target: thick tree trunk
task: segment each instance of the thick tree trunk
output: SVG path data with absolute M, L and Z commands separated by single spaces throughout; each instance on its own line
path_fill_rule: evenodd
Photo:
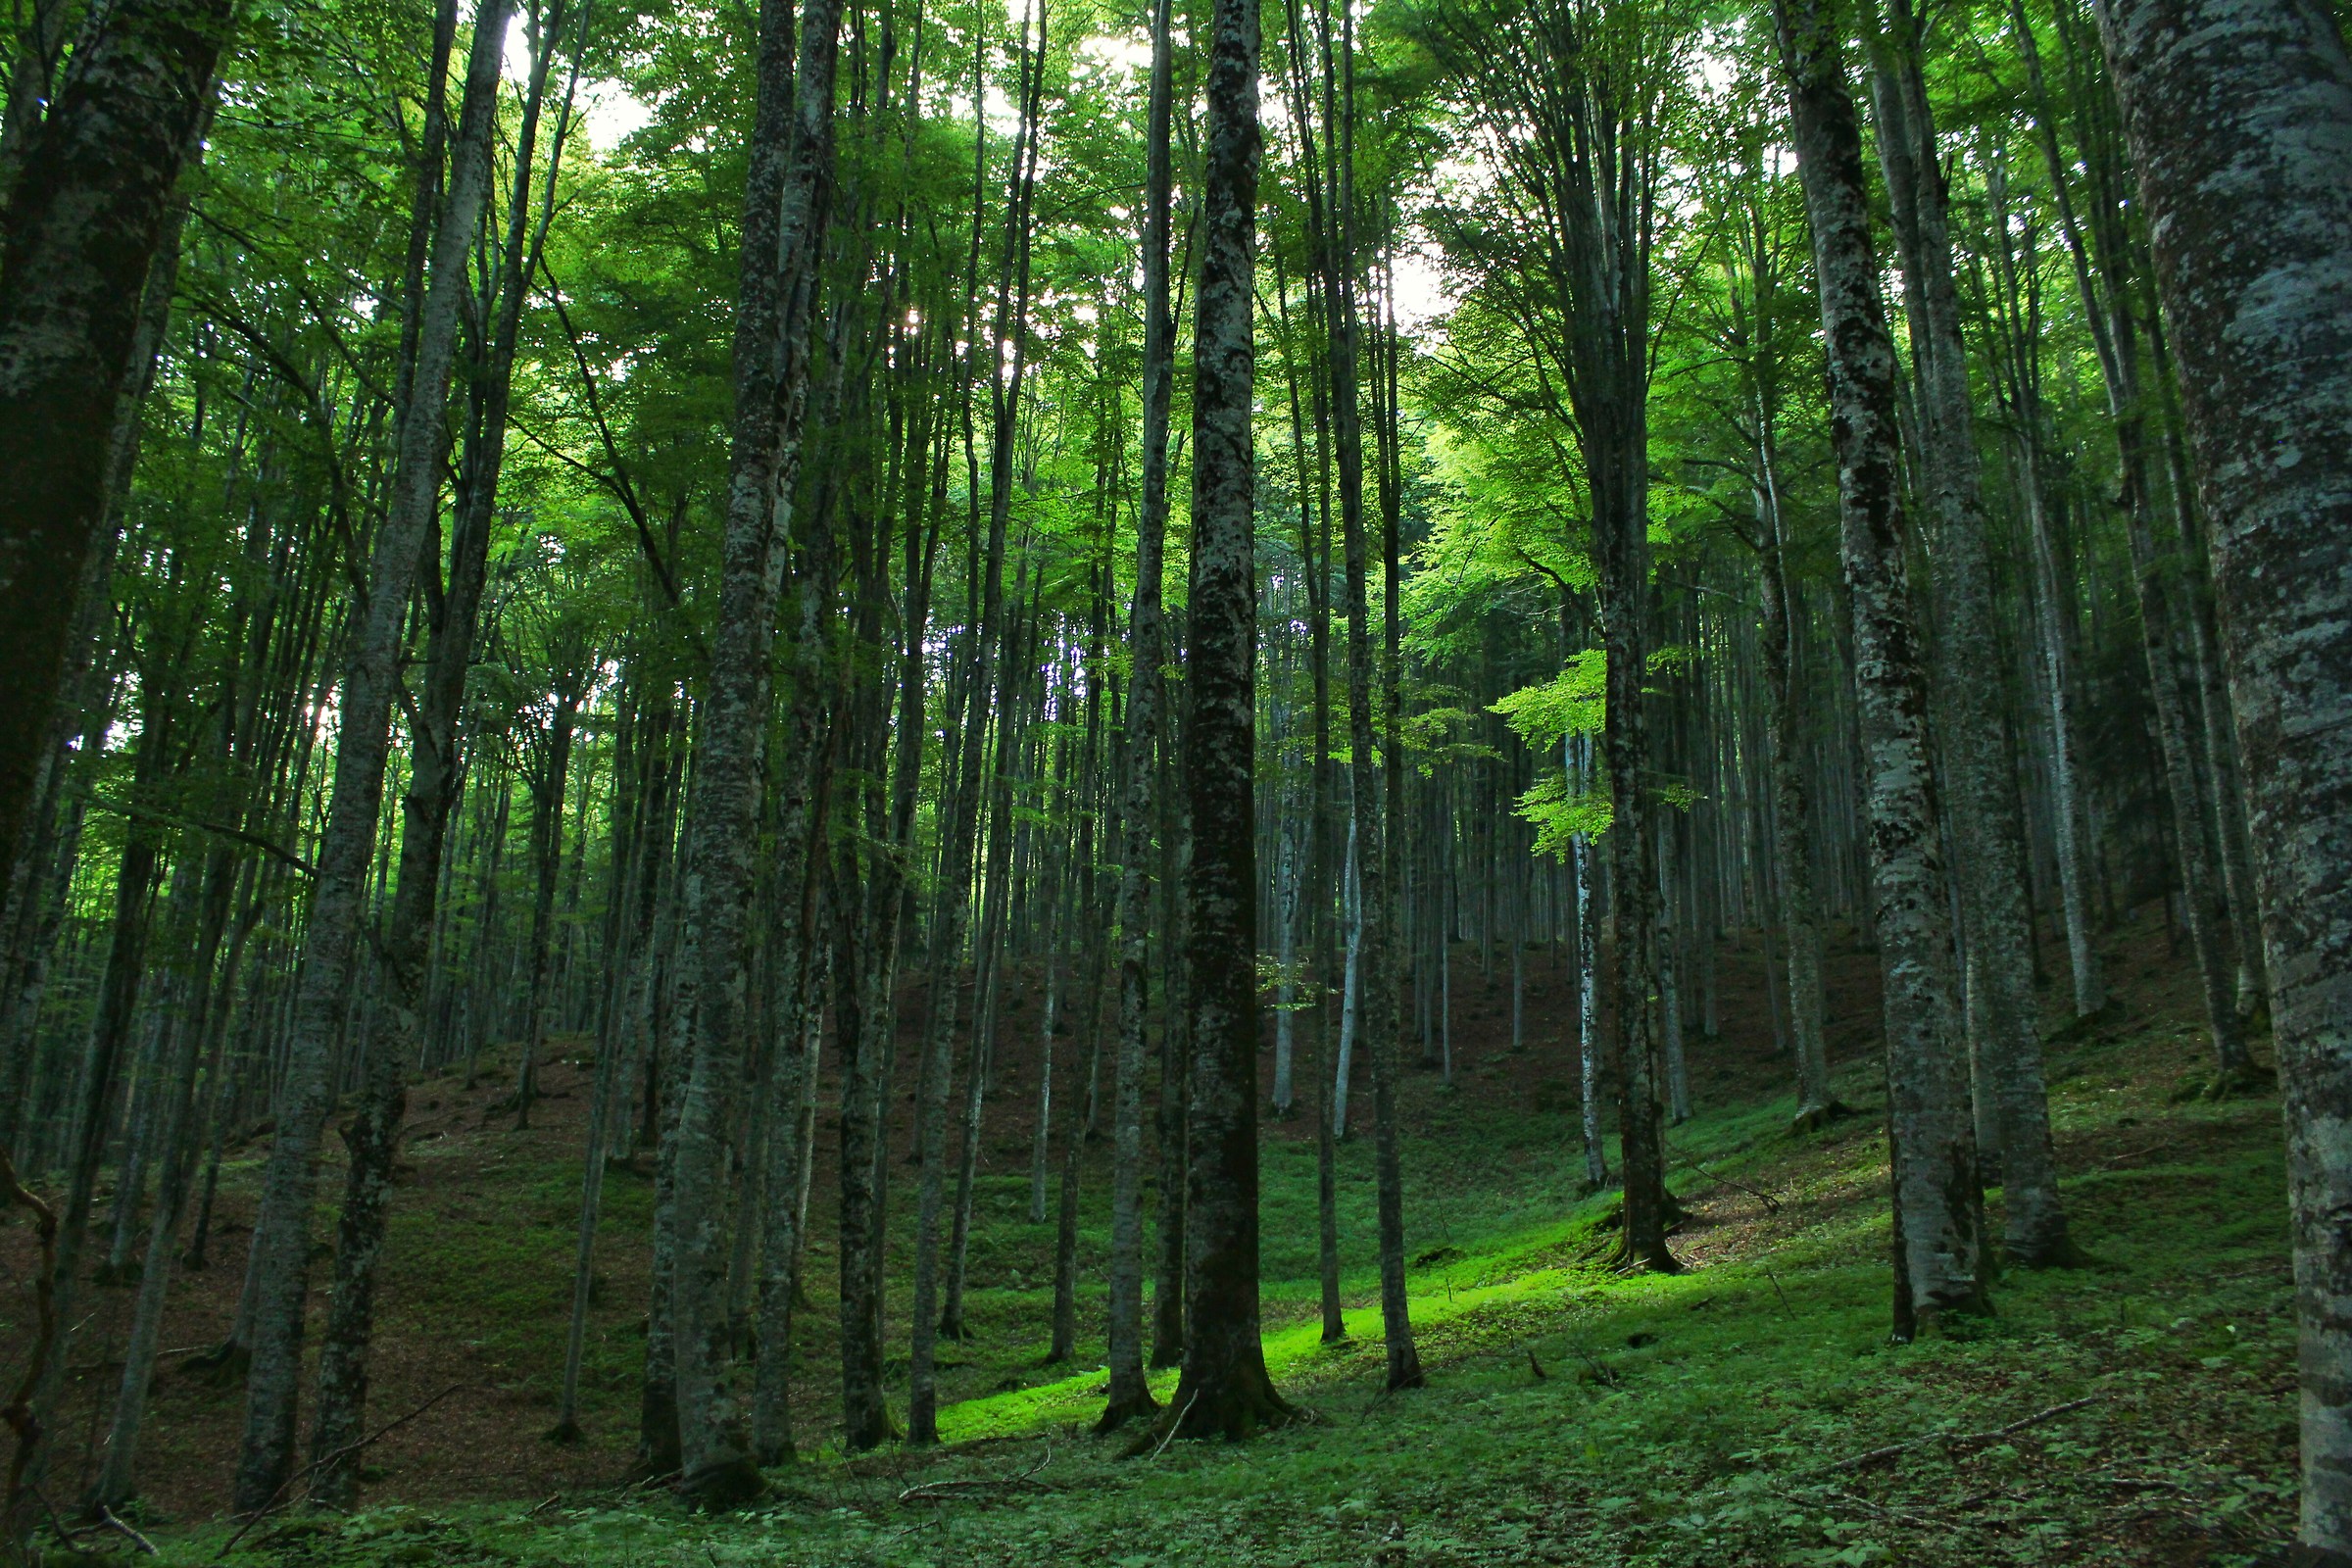
M 2342 439 L 2352 417 L 2352 65 L 2329 13 L 2297 0 L 2103 0 L 2102 34 L 2137 167 L 2211 543 L 2223 650 L 2242 755 L 2285 1112 L 2301 1341 L 2303 1473 L 2300 1541 L 2335 1561 L 2352 1559 L 2352 1259 L 2342 1221 L 2352 1195 L 2352 453 Z
M 691 858 L 685 901 L 694 963 L 685 1092 L 677 1130 L 675 1319 L 681 1491 L 710 1507 L 728 1507 L 758 1495 L 760 1479 L 720 1382 L 726 1348 L 723 1290 L 728 1251 L 718 1188 L 726 1106 L 740 1091 L 751 949 L 747 930 L 754 879 L 762 746 L 770 715 L 770 660 L 778 580 L 791 537 L 808 390 L 814 307 L 833 181 L 832 119 L 841 0 L 808 0 L 800 22 L 797 61 L 785 76 L 791 32 L 783 0 L 763 6 L 753 178 L 747 190 L 735 357 L 737 384 L 727 521 L 710 678 L 689 812 Z
M 1933 774 L 1927 758 L 1927 679 L 1905 580 L 1903 526 L 1898 498 L 1894 355 L 1878 289 L 1857 120 L 1835 18 L 1818 0 L 1776 0 L 1776 21 L 1813 245 L 1828 349 L 1832 428 L 1839 470 L 1841 549 L 1852 611 L 1857 698 L 1862 726 L 1873 881 L 1873 914 L 1884 981 L 1896 1232 L 1895 1332 L 1905 1338 L 1944 1314 L 1984 1311 L 1983 1220 L 1957 1004 L 1946 875 L 1940 858 Z
M 234 9 L 226 0 L 124 0 L 76 50 L 6 200 L 4 248 L 0 248 L 0 493 L 9 499 L 0 515 L 0 869 L 15 866 L 76 611 L 73 593 L 106 514 L 119 409 L 124 384 L 147 369 L 132 356 L 151 265 L 169 221 L 180 173 L 195 152 L 215 69 Z
M 1253 459 L 1251 433 L 1255 213 L 1259 156 L 1257 10 L 1249 0 L 1216 0 L 1209 43 L 1199 290 L 1195 333 L 1193 535 L 1183 767 L 1192 848 L 1186 870 L 1187 992 L 1192 1054 L 1186 1120 L 1186 1334 L 1181 1377 L 1169 1419 L 1178 1433 L 1242 1437 L 1292 1414 L 1270 1384 L 1260 1346 L 1255 969 Z

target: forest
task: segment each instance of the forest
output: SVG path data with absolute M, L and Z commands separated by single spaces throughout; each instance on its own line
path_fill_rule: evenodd
M 0 186 L 0 1561 L 322 1565 L 1302 1563 L 2352 1565 L 2352 78 L 2337 0 L 11 0 Z

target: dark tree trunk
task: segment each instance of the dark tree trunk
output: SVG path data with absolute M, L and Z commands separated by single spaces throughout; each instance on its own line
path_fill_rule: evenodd
M 75 53 L 8 200 L 0 261 L 0 493 L 9 499 L 0 513 L 0 867 L 15 866 L 74 616 L 74 585 L 105 515 L 119 404 L 125 382 L 146 368 L 132 362 L 147 275 L 169 220 L 181 171 L 192 156 L 233 7 L 225 0 L 123 0 Z
M 1181 1378 L 1168 1417 L 1182 1434 L 1242 1437 L 1292 1414 L 1268 1379 L 1260 1343 L 1255 968 L 1253 458 L 1251 444 L 1255 211 L 1259 153 L 1257 11 L 1248 0 L 1217 0 L 1209 45 L 1194 408 L 1193 547 L 1184 734 L 1184 778 L 1193 846 L 1185 879 L 1192 1060 L 1187 1109 L 1186 1338 Z

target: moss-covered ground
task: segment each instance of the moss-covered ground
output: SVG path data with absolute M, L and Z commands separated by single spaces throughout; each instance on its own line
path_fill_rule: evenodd
M 466 1121 L 416 1149 L 417 1197 L 402 1209 L 392 1327 L 406 1383 L 377 1401 L 387 1420 L 445 1376 L 465 1387 L 382 1444 L 364 1507 L 351 1516 L 290 1512 L 244 1533 L 228 1564 L 827 1565 L 1355 1563 L 1376 1564 L 2252 1564 L 2285 1542 L 2293 1506 L 2293 1343 L 2276 1101 L 2192 1099 L 2200 1047 L 2154 965 L 2126 1019 L 2052 1048 L 2053 1108 L 2070 1213 L 2089 1267 L 2001 1276 L 1990 1320 L 1911 1346 L 1889 1344 L 1882 1102 L 1867 1050 L 1847 1054 L 1838 1088 L 1858 1115 L 1798 1138 L 1771 1063 L 1701 1079 L 1701 1114 L 1673 1132 L 1685 1273 L 1626 1277 L 1605 1266 L 1609 1197 L 1582 1194 L 1571 1113 L 1536 1054 L 1464 1053 L 1455 1087 L 1419 1075 L 1408 1094 L 1412 1313 L 1430 1386 L 1384 1396 L 1372 1261 L 1369 1140 L 1341 1152 L 1348 1339 L 1324 1346 L 1316 1323 L 1312 1142 L 1295 1125 L 1270 1127 L 1264 1146 L 1266 1354 L 1277 1383 L 1306 1418 L 1243 1445 L 1178 1443 L 1130 1458 L 1124 1439 L 1096 1439 L 1106 1171 L 1089 1161 L 1083 1343 L 1077 1368 L 1041 1365 L 1051 1300 L 1051 1226 L 1029 1223 L 1025 1142 L 1006 1134 L 981 1182 L 972 1263 L 974 1339 L 951 1348 L 945 1446 L 846 1456 L 831 1441 L 831 1279 L 820 1248 L 803 1355 L 802 1461 L 770 1473 L 765 1502 L 717 1518 L 620 1483 L 632 1436 L 645 1182 L 616 1178 L 608 1286 L 592 1337 L 585 1449 L 540 1442 L 558 1373 L 577 1172 L 557 1140 L 532 1145 Z M 231 1426 L 235 1395 L 166 1384 L 158 1460 L 207 1474 L 226 1453 L 169 1456 Z M 168 1564 L 219 1561 L 233 1527 L 158 1504 L 147 1532 Z M 133 1549 L 104 1534 L 79 1539 L 85 1550 Z

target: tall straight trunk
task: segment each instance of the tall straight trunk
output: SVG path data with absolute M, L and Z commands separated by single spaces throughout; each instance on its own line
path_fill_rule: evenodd
M 1055 840 L 1046 846 L 1044 941 L 1046 973 L 1039 1026 L 1039 1083 L 1030 1173 L 1029 1223 L 1045 1223 L 1053 1122 L 1054 1043 L 1063 967 L 1064 872 Z
M 1209 41 L 1200 267 L 1195 330 L 1193 522 L 1183 768 L 1192 848 L 1184 875 L 1191 1060 L 1186 1111 L 1186 1337 L 1171 1431 L 1240 1438 L 1291 1414 L 1269 1380 L 1260 1342 L 1255 965 L 1253 456 L 1251 438 L 1255 213 L 1259 154 L 1257 8 L 1248 0 L 1216 0 Z
M 2036 355 L 2040 322 L 2039 282 L 2033 229 L 2024 229 L 2022 268 L 2013 236 L 2006 165 L 1996 160 L 1986 167 L 1986 191 L 1999 242 L 1993 253 L 1994 296 L 1999 304 L 2007 380 L 2016 491 L 2027 515 L 2033 577 L 2033 621 L 2050 719 L 2050 808 L 2064 935 L 2068 946 L 2073 1012 L 2079 1021 L 2097 1015 L 2107 1003 L 2092 933 L 2090 831 L 2082 775 L 2077 680 L 2070 642 L 2072 582 L 2060 573 Z M 2012 3 L 2013 24 L 2026 29 L 2022 7 Z
M 2105 386 L 2117 449 L 2119 489 L 2113 500 L 2126 525 L 2164 784 L 2170 807 L 2181 908 L 2200 979 L 2218 1072 L 2213 1088 L 2224 1091 L 2248 1081 L 2253 1073 L 2236 1011 L 2233 972 L 2227 947 L 2229 913 L 2208 828 L 2195 743 L 2176 660 L 2172 591 L 2164 576 L 2153 526 L 2152 464 L 2140 379 L 2137 320 L 2130 295 L 2136 259 L 2116 214 L 2094 210 L 2087 237 L 2075 215 L 2066 162 L 2060 152 L 2040 74 L 2038 50 L 2029 25 L 2016 31 L 2034 106 L 2040 150 Z M 2084 160 L 2111 184 L 2117 173 L 2094 154 Z
M 1579 6 L 1546 0 L 1518 14 L 1497 8 L 1481 18 L 1491 25 L 1450 31 L 1446 47 L 1484 79 L 1505 119 L 1505 172 L 1520 199 L 1540 218 L 1542 240 L 1531 281 L 1543 302 L 1544 328 L 1532 345 L 1564 383 L 1591 510 L 1590 539 L 1605 659 L 1605 717 L 1599 753 L 1612 811 L 1606 841 L 1613 940 L 1607 948 L 1612 1002 L 1610 1063 L 1616 1069 L 1624 1204 L 1623 1260 L 1634 1266 L 1671 1271 L 1655 1005 L 1659 939 L 1654 819 L 1657 804 L 1646 698 L 1653 628 L 1646 413 L 1652 352 L 1649 287 L 1664 97 L 1654 77 L 1672 47 L 1648 20 L 1605 28 Z M 1506 57 L 1494 53 L 1489 38 L 1497 27 L 1514 33 L 1519 47 Z
M 1348 1108 L 1351 1066 L 1362 1014 L 1362 948 L 1363 926 L 1359 873 L 1358 821 L 1351 786 L 1341 905 L 1347 931 L 1337 1048 L 1329 1114 L 1335 1139 L 1344 1141 L 1348 1133 Z
M 1027 351 L 1030 237 L 1028 202 L 1036 153 L 1036 119 L 1045 45 L 1042 15 L 1036 51 L 1029 50 L 1025 24 L 1021 59 L 1021 119 L 1008 177 L 1004 237 L 992 339 L 996 345 L 990 386 L 993 417 L 985 568 L 977 623 L 970 628 L 972 660 L 956 781 L 943 837 L 943 870 L 931 935 L 931 1007 L 917 1088 L 918 1198 L 909 1372 L 908 1437 L 916 1443 L 936 1442 L 936 1340 L 941 1330 L 938 1298 L 948 1106 L 957 1007 L 956 978 L 964 948 L 983 788 L 981 767 L 992 700 L 1009 710 L 1015 683 L 1010 677 L 1010 639 L 1003 625 L 1003 574 L 1014 478 L 1015 443 Z M 975 1015 L 971 1093 L 979 1092 L 978 1020 Z M 1009 758 L 999 755 L 999 768 L 1010 766 Z
M 341 1011 L 354 979 L 362 907 L 383 789 L 390 721 L 409 605 L 437 505 L 444 427 L 466 268 L 486 197 L 509 0 L 480 0 L 443 214 L 435 235 L 408 404 L 401 412 L 397 460 L 386 515 L 377 530 L 364 601 L 355 611 L 339 698 L 339 730 L 327 824 L 321 839 L 277 1119 L 253 1236 L 255 1293 L 246 1412 L 233 1500 L 241 1512 L 268 1507 L 291 1481 L 319 1136 L 334 1096 L 332 1060 Z
M 229 0 L 124 0 L 76 50 L 8 193 L 0 242 L 0 493 L 9 499 L 0 516 L 0 869 L 16 865 L 76 611 L 73 592 L 106 515 L 120 404 L 126 384 L 147 370 L 133 356 L 152 261 L 167 233 L 180 172 L 197 152 L 217 60 L 231 25 Z
M 1158 1207 L 1151 1366 L 1157 1369 L 1181 1364 L 1186 1345 L 1186 1226 L 1188 1138 L 1186 1133 L 1192 1057 L 1187 903 L 1181 895 L 1190 852 L 1189 808 L 1181 789 L 1182 735 L 1171 725 L 1160 755 L 1161 842 L 1162 1032 L 1156 1116 Z M 1168 639 L 1171 649 L 1182 646 L 1181 630 Z
M 793 64 L 789 12 L 781 0 L 762 7 L 752 178 L 747 193 L 735 350 L 736 397 L 727 518 L 709 692 L 690 806 L 691 871 L 685 891 L 693 962 L 687 1078 L 677 1132 L 676 1218 L 678 1253 L 673 1280 L 681 1489 L 710 1507 L 727 1507 L 758 1494 L 761 1485 L 719 1388 L 726 1346 L 723 1289 L 728 1252 L 716 1188 L 724 1152 L 726 1106 L 740 1091 L 751 949 L 748 936 L 778 579 L 794 534 L 794 502 L 808 397 L 812 327 L 833 181 L 832 122 L 841 0 L 807 0 Z
M 2352 1200 L 2352 733 L 2345 725 L 2352 656 L 2352 456 L 2341 436 L 2352 423 L 2352 64 L 2328 12 L 2289 0 L 2102 0 L 2101 38 L 2120 95 L 2155 251 L 2157 284 L 2180 383 L 2210 546 L 2223 654 L 2242 756 L 2284 1104 L 2301 1340 L 2302 1544 L 2337 1561 L 2352 1550 L 2352 1263 L 2340 1219 Z
M 1576 1021 L 1579 1064 L 1580 1125 L 1588 1190 L 1597 1193 L 1610 1182 L 1603 1133 L 1604 1091 L 1598 999 L 1600 907 L 1597 894 L 1598 858 L 1588 835 L 1579 833 L 1573 847 L 1575 905 Z M 1590 740 L 1585 741 L 1578 770 L 1579 779 L 1589 779 L 1592 769 Z
M 174 1021 L 171 1060 L 165 1075 L 166 1111 L 160 1149 L 162 1162 L 147 1246 L 103 1462 L 88 1498 L 95 1505 L 120 1508 L 135 1494 L 134 1459 L 158 1348 L 177 1235 L 195 1163 L 198 1076 L 215 1035 L 215 1020 L 232 977 L 215 973 L 236 873 L 233 856 L 218 846 L 207 856 L 196 914 L 198 926 L 186 977 L 191 994 L 183 1015 Z
M 1890 1145 L 1896 1216 L 1894 1332 L 1904 1340 L 1946 1314 L 1984 1311 L 1983 1220 L 1957 1001 L 1949 904 L 1927 744 L 1927 674 L 1908 597 L 1897 475 L 1895 359 L 1878 288 L 1857 119 L 1836 19 L 1818 0 L 1776 0 L 1775 16 L 1812 240 L 1827 343 L 1832 428 L 1839 473 L 1841 553 L 1851 607 L 1856 694 L 1862 728 L 1872 866 L 1873 915 L 1884 982 Z
M 1141 396 L 1142 473 L 1138 506 L 1134 594 L 1128 622 L 1129 682 L 1122 739 L 1125 755 L 1116 912 L 1119 992 L 1112 1100 L 1113 1181 L 1106 1342 L 1108 1387 L 1097 1430 L 1105 1432 L 1157 1409 L 1145 1378 L 1143 1333 L 1142 1100 L 1147 1062 L 1152 834 L 1155 819 L 1164 819 L 1155 788 L 1164 698 L 1162 606 L 1174 333 L 1170 297 L 1172 70 L 1172 0 L 1152 0 L 1143 248 L 1145 334 Z
M 1758 643 L 1765 679 L 1773 809 L 1770 813 L 1780 919 L 1786 949 L 1789 1011 L 1788 1030 L 1796 1061 L 1799 1105 L 1792 1123 L 1798 1130 L 1813 1131 L 1841 1109 L 1830 1087 L 1824 1028 L 1826 1013 L 1821 966 L 1821 937 L 1812 878 L 1811 810 L 1802 765 L 1797 755 L 1796 632 L 1786 570 L 1787 525 L 1781 510 L 1769 411 L 1761 412 L 1759 519 L 1762 612 Z
M 604 1183 L 609 1152 L 625 1127 L 626 1076 L 641 1044 L 650 1049 L 658 907 L 673 835 L 674 714 L 665 699 L 637 719 L 644 779 L 629 805 L 628 858 L 614 888 L 614 940 L 607 961 L 616 961 L 620 972 L 611 977 L 616 997 L 601 1034 L 583 1163 L 582 1194 L 563 1387 L 557 1423 L 548 1436 L 558 1443 L 574 1443 L 584 1437 L 578 1422 L 579 1389 L 593 1282 L 594 1246 L 601 1220 Z
M 62 1393 L 76 1312 L 81 1256 L 87 1241 L 97 1183 L 113 1118 L 113 1108 L 136 1013 L 152 920 L 152 904 L 161 856 L 160 830 L 143 814 L 130 820 L 117 869 L 113 918 L 94 1014 L 75 1079 L 68 1134 L 68 1191 L 59 1222 L 53 1273 L 48 1284 L 60 1327 L 47 1346 L 29 1413 L 37 1431 L 50 1425 Z M 148 795 L 169 776 L 172 715 L 168 684 L 148 669 L 145 714 L 133 766 L 134 790 Z M 19 1450 L 28 1455 L 36 1478 L 48 1460 L 45 1453 Z
M 2075 1260 L 2058 1187 L 2044 1082 L 2024 828 L 2007 727 L 1999 706 L 2001 662 L 1993 625 L 1993 588 L 1967 362 L 1953 273 L 1946 188 L 1925 78 L 1921 31 L 1908 0 L 1887 0 L 1888 33 L 1876 54 L 1878 136 L 1911 311 L 1927 486 L 1936 517 L 1935 563 L 1940 621 L 1942 752 L 1953 832 L 1966 851 L 1956 868 L 1979 1102 L 1989 1100 L 2004 1197 L 2004 1238 L 2009 1256 L 2031 1268 Z
M 438 911 L 448 823 L 462 786 L 461 734 L 466 682 L 476 639 L 522 305 L 545 239 L 565 125 L 560 121 L 537 229 L 532 231 L 533 160 L 552 54 L 543 35 L 533 32 L 530 74 L 516 138 L 497 300 L 473 378 L 472 422 L 462 465 L 446 582 L 428 600 L 425 688 L 416 705 L 393 913 L 379 947 L 388 1004 L 384 1026 L 369 1045 L 359 1109 L 345 1135 L 348 1156 L 328 1322 L 318 1363 L 318 1400 L 313 1435 L 312 1494 L 331 1505 L 349 1506 L 356 1493 L 366 1402 L 376 1271 L 382 1250 L 409 1069 L 422 1056 L 430 945 Z
M 894 1435 L 884 1396 L 881 1305 L 866 1253 L 879 1216 L 879 1173 L 886 1147 L 883 1115 L 896 1023 L 894 985 L 925 742 L 926 644 L 932 571 L 945 510 L 948 462 L 945 431 L 933 472 L 930 526 L 919 534 L 910 518 L 906 535 L 908 603 L 900 657 L 900 714 L 895 734 L 889 812 L 874 871 L 858 891 L 858 912 L 870 936 L 856 958 L 858 1030 L 844 1029 L 840 1139 L 841 1360 L 845 1438 L 852 1448 L 870 1448 Z M 789 1262 L 796 1275 L 764 1293 L 756 1438 L 769 1458 L 786 1421 L 782 1391 L 789 1348 L 782 1338 L 806 1231 L 805 1216 L 796 1216 Z M 809 1029 L 806 1076 L 813 1107 L 818 1021 L 823 1009 L 812 946 L 805 1000 Z M 803 1200 L 812 1158 L 812 1137 L 803 1133 Z M 772 1251 L 768 1261 L 771 1280 L 778 1260 Z M 771 1232 L 771 1250 L 785 1240 Z
M 571 753 L 580 697 L 578 690 L 558 690 L 547 736 L 543 775 L 534 788 L 533 841 L 535 889 L 526 962 L 529 978 L 520 1060 L 514 1095 L 514 1131 L 528 1130 L 531 1105 L 537 1094 L 537 1067 L 549 1030 L 553 981 L 552 934 L 562 857 L 562 843 Z
M 1345 35 L 1344 110 L 1335 113 L 1330 91 L 1331 46 L 1328 14 L 1323 19 L 1327 127 L 1337 118 L 1339 145 L 1331 151 L 1333 207 L 1324 273 L 1333 433 L 1342 515 L 1348 631 L 1351 801 L 1364 829 L 1358 852 L 1359 922 L 1365 937 L 1361 957 L 1374 1095 L 1377 1246 L 1385 1354 L 1385 1386 L 1391 1390 L 1419 1387 L 1424 1380 L 1411 1328 L 1405 1272 L 1400 1144 L 1396 1096 L 1401 1050 L 1399 896 L 1403 785 L 1396 617 L 1403 584 L 1396 560 L 1394 509 L 1384 508 L 1387 560 L 1382 694 L 1390 724 L 1385 747 L 1376 746 L 1373 727 L 1373 679 L 1358 359 L 1359 324 L 1356 291 L 1352 22 Z M 1385 763 L 1385 781 L 1374 771 Z

